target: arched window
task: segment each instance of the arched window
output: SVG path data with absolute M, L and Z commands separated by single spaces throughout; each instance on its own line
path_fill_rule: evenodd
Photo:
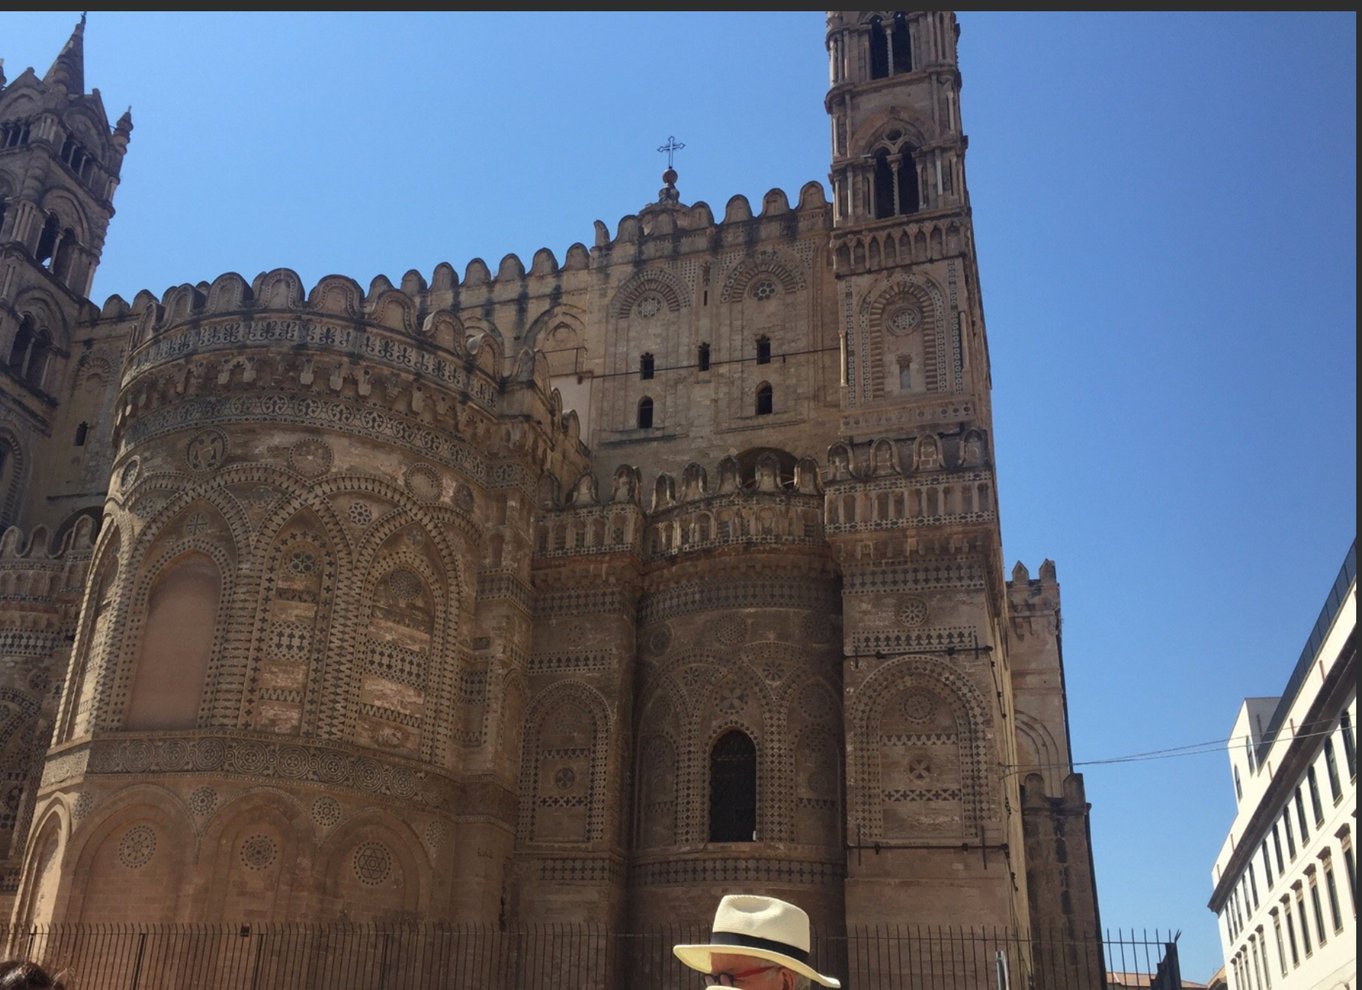
M 697 362 L 698 370 L 702 372 L 710 370 L 710 345 L 707 343 L 701 343 L 698 349 Z
M 164 569 L 150 589 L 141 646 L 123 727 L 130 730 L 194 729 L 209 666 L 222 583 L 217 565 L 205 555 L 193 551 Z
M 735 729 L 726 733 L 715 743 L 710 760 L 710 817 L 709 842 L 750 842 L 756 839 L 757 782 L 755 744 L 745 733 Z
M 52 275 L 63 279 L 69 275 L 77 244 L 74 230 L 68 227 L 62 231 L 57 243 L 51 266 Z
M 756 392 L 756 415 L 770 415 L 773 411 L 773 387 L 768 383 L 763 383 L 758 388 Z
M 7 367 L 22 379 L 27 363 L 28 356 L 35 336 L 35 331 L 31 315 L 24 314 L 20 319 L 18 329 L 12 343 L 11 348 L 7 361 Z
M 868 41 L 870 49 L 870 79 L 886 78 L 889 74 L 889 63 L 886 42 L 885 29 L 881 18 L 875 16 L 870 23 L 870 29 L 868 33 Z
M 771 362 L 771 345 L 769 337 L 764 335 L 759 337 L 756 342 L 756 360 L 758 364 L 766 364 Z
M 55 215 L 48 215 L 40 235 L 37 247 L 36 260 L 39 265 L 50 268 L 50 264 L 56 249 L 59 232 L 59 221 Z
M 14 374 L 35 388 L 42 386 L 51 345 L 50 336 L 46 330 L 36 328 L 30 315 L 25 314 L 21 319 L 7 361 L 7 367 Z
M 649 397 L 645 397 L 640 400 L 637 410 L 637 426 L 641 429 L 651 429 L 653 425 L 653 400 Z
M 892 60 L 894 74 L 912 71 L 911 39 L 906 16 L 902 11 L 894 14 L 891 40 Z
M 875 152 L 874 177 L 875 218 L 881 218 L 916 213 L 920 205 L 915 162 L 910 151 L 905 147 L 899 153 L 900 159 L 897 166 L 891 163 L 889 153 L 883 149 Z
M 650 353 L 644 353 L 640 359 L 640 377 L 644 380 L 651 380 L 654 376 L 654 356 Z

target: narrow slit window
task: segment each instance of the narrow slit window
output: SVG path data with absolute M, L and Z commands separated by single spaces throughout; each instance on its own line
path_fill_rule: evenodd
M 710 345 L 707 343 L 701 343 L 698 349 L 697 360 L 698 370 L 702 372 L 710 371 Z
M 654 356 L 650 353 L 644 353 L 640 359 L 640 377 L 644 380 L 651 380 L 654 376 Z
M 89 426 L 88 422 L 81 422 L 77 427 L 75 434 L 74 441 L 74 446 L 84 446 L 86 442 L 88 434 Z

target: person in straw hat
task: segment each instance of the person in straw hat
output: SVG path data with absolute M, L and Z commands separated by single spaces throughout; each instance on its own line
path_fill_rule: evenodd
M 723 897 L 717 907 L 708 944 L 675 944 L 672 952 L 687 966 L 707 975 L 713 990 L 723 987 L 738 987 L 744 990 L 805 990 L 811 980 L 825 987 L 840 988 L 839 980 L 816 971 L 810 964 L 811 929 L 808 913 L 795 905 L 777 898 L 759 895 L 731 894 Z

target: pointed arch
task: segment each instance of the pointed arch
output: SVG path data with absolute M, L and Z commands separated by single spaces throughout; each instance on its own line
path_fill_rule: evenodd
M 164 563 L 150 582 L 143 625 L 122 727 L 128 730 L 192 729 L 197 725 L 216 641 L 223 595 L 223 576 L 216 561 L 204 553 L 192 549 Z
M 607 780 L 612 722 L 605 699 L 592 687 L 572 681 L 557 684 L 542 692 L 532 703 L 525 720 L 526 729 L 522 746 L 520 811 L 518 833 L 521 842 L 590 845 L 604 836 Z
M 758 784 L 757 747 L 752 738 L 741 729 L 733 728 L 723 733 L 712 745 L 709 752 L 709 813 L 708 842 L 752 842 L 757 838 Z

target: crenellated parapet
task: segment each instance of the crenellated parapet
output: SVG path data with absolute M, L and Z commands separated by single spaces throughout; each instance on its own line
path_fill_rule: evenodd
M 810 457 L 794 462 L 793 471 L 783 470 L 780 459 L 772 452 L 758 458 L 748 471 L 731 455 L 718 462 L 714 483 L 700 464 L 691 462 L 678 477 L 664 472 L 656 476 L 645 506 L 640 474 L 636 468 L 619 467 L 609 499 L 600 498 L 594 474 L 583 475 L 560 510 L 542 516 L 537 526 L 535 551 L 538 558 L 632 551 L 646 562 L 673 558 L 681 554 L 740 546 L 745 547 L 822 544 L 822 493 L 818 466 Z
M 1037 576 L 1033 578 L 1025 565 L 1018 560 L 1006 584 L 1008 609 L 1013 635 L 1024 639 L 1039 622 L 1039 627 L 1052 635 L 1058 632 L 1060 597 L 1054 561 L 1047 559 L 1040 566 Z
M 68 627 L 75 619 L 73 608 L 78 604 L 94 544 L 95 522 L 88 517 L 82 517 L 58 539 L 54 540 L 46 527 L 38 526 L 26 534 L 16 527 L 9 527 L 0 537 L 0 628 L 23 628 L 36 633 L 39 629 L 54 636 Z

